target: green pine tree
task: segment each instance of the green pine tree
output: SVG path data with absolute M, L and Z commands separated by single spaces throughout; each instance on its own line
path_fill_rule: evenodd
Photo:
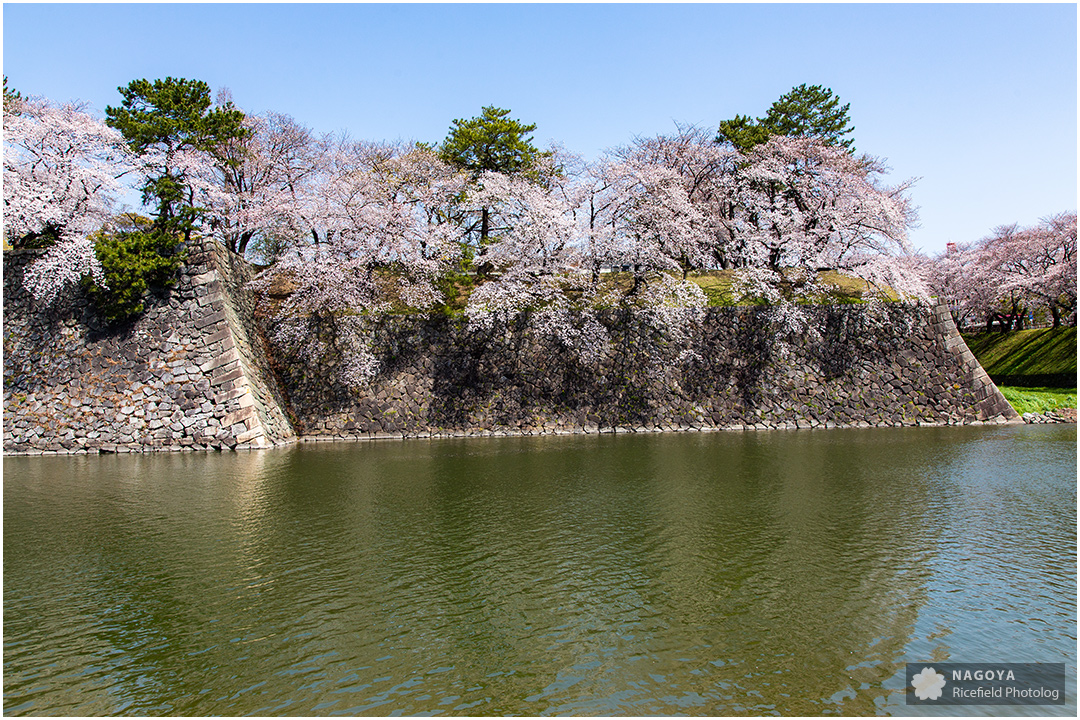
M 482 116 L 469 119 L 455 119 L 445 140 L 439 148 L 439 153 L 444 161 L 468 171 L 476 178 L 483 172 L 490 171 L 513 175 L 520 175 L 541 183 L 544 179 L 537 162 L 550 154 L 540 150 L 533 145 L 531 133 L 535 132 L 536 124 L 525 124 L 508 117 L 511 110 L 489 106 L 482 108 Z M 481 255 L 492 240 L 491 214 L 489 208 L 483 206 L 472 232 L 478 235 L 477 249 Z M 479 270 L 483 275 L 489 268 L 482 263 Z M 473 248 L 465 247 L 466 257 L 471 255 Z
M 798 137 L 812 136 L 822 139 L 825 143 L 852 151 L 853 139 L 848 137 L 855 129 L 850 126 L 849 113 L 850 104 L 840 104 L 840 100 L 830 89 L 817 85 L 809 86 L 801 84 L 775 101 L 765 116 L 760 122 L 771 134 Z
M 125 87 L 118 88 L 123 98 L 121 107 L 106 107 L 107 124 L 119 130 L 135 153 L 143 154 L 154 148 L 165 153 L 165 163 L 159 175 L 150 177 L 142 189 L 144 203 L 155 206 L 155 229 L 180 235 L 188 241 L 202 211 L 195 206 L 193 190 L 184 175 L 171 164 L 174 154 L 183 150 L 199 150 L 212 153 L 225 141 L 246 136 L 248 132 L 243 125 L 244 114 L 229 102 L 219 107 L 211 107 L 210 89 L 206 82 L 168 77 L 164 80 L 134 80 Z
M 840 99 L 828 88 L 818 85 L 809 86 L 803 84 L 794 88 L 774 102 L 764 117 L 754 120 L 748 116 L 737 115 L 731 120 L 726 120 L 720 123 L 716 142 L 731 143 L 736 149 L 745 152 L 777 135 L 793 137 L 817 137 L 827 144 L 843 148 L 849 152 L 854 152 L 853 140 L 850 136 L 854 129 L 850 124 L 849 113 L 850 104 L 840 104 Z
M 17 91 L 8 88 L 8 78 L 5 74 L 3 77 L 3 110 L 5 115 L 11 113 L 18 113 L 23 99 L 21 94 Z

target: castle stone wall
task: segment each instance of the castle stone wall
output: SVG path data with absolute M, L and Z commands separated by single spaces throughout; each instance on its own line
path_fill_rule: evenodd
M 525 314 L 483 330 L 469 327 L 464 319 L 430 316 L 387 316 L 375 322 L 373 348 L 380 362 L 380 373 L 364 388 L 347 388 L 336 381 L 334 366 L 292 366 L 273 356 L 257 320 L 258 300 L 246 286 L 253 268 L 217 244 L 209 241 L 193 248 L 176 287 L 150 298 L 145 315 L 119 328 L 104 323 L 85 294 L 75 291 L 55 306 L 38 307 L 22 287 L 22 271 L 38 254 L 31 250 L 4 253 L 4 453 L 136 452 L 161 450 L 259 448 L 306 439 L 341 439 L 584 432 L 638 432 L 723 429 L 813 428 L 1016 422 L 1020 420 L 964 344 L 946 309 L 914 304 L 821 306 L 804 309 L 804 329 L 795 333 L 767 308 L 711 308 L 673 333 L 646 314 L 612 311 L 601 318 L 612 340 L 604 361 L 587 364 Z
M 710 308 L 699 321 L 672 335 L 631 313 L 611 313 L 602 319 L 613 341 L 607 359 L 597 365 L 584 364 L 556 339 L 537 331 L 526 315 L 487 331 L 471 330 L 463 320 L 446 318 L 386 317 L 377 324 L 373 347 L 382 367 L 370 387 L 354 391 L 333 382 L 333 368 L 285 367 L 281 372 L 301 434 L 311 437 L 340 438 L 582 432 L 964 424 L 1014 421 L 1018 418 L 963 343 L 946 310 L 917 305 L 807 307 L 808 332 L 785 338 L 768 308 Z
M 22 286 L 23 269 L 40 253 L 32 251 L 4 252 L 4 452 L 9 453 L 132 452 L 162 450 L 247 448 L 264 447 L 296 440 L 272 375 L 267 373 L 262 341 L 250 319 L 252 299 L 240 290 L 249 270 L 230 261 L 227 251 L 212 242 L 192 247 L 176 287 L 147 299 L 147 312 L 134 322 L 112 328 L 104 322 L 85 293 L 74 291 L 52 306 L 36 305 Z

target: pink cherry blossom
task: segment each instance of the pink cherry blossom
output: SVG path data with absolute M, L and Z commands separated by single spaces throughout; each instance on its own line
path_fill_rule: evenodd
M 4 234 L 16 246 L 23 237 L 53 234 L 57 240 L 42 257 L 28 265 L 24 277 L 27 287 L 38 301 L 51 302 L 66 288 L 88 275 L 103 283 L 102 272 L 88 236 L 100 228 L 112 213 L 116 197 L 124 188 L 120 179 L 136 171 L 136 164 L 120 134 L 89 114 L 84 106 L 76 104 L 54 105 L 43 98 L 21 102 L 17 112 L 4 112 Z

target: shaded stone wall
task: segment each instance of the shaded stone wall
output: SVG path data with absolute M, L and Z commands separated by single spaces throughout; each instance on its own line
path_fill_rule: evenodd
M 614 312 L 602 318 L 614 341 L 608 359 L 596 367 L 580 363 L 560 342 L 535 331 L 526 316 L 486 331 L 471 331 L 463 321 L 445 318 L 387 317 L 376 326 L 374 347 L 382 368 L 370 387 L 355 392 L 333 382 L 333 368 L 281 368 L 281 379 L 288 393 L 299 432 L 307 436 L 344 438 L 576 432 L 911 425 L 1017 421 L 1017 416 L 964 345 L 946 310 L 914 305 L 875 307 L 847 306 L 808 308 L 808 330 L 785 337 L 771 310 L 756 308 L 712 308 L 680 339 L 652 326 L 644 317 Z M 680 361 L 689 349 L 694 359 Z
M 36 307 L 22 286 L 23 268 L 39 254 L 32 251 L 4 252 L 4 452 L 124 452 L 158 450 L 264 447 L 296 439 L 274 386 L 273 375 L 265 374 L 261 340 L 255 335 L 248 298 L 240 289 L 247 269 L 230 262 L 227 251 L 214 243 L 193 247 L 176 287 L 149 299 L 145 315 L 121 327 L 108 327 L 84 293 L 73 293 L 54 307 Z

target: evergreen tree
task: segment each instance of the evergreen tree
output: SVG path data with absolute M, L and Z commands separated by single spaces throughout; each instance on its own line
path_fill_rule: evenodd
M 184 170 L 185 156 L 200 152 L 211 153 L 223 143 L 231 139 L 244 137 L 247 133 L 243 125 L 244 114 L 229 102 L 212 108 L 209 86 L 204 81 L 168 78 L 163 81 L 136 80 L 118 89 L 124 99 L 121 107 L 106 107 L 107 124 L 121 132 L 135 154 L 156 158 L 157 172 L 151 174 L 143 188 L 143 202 L 155 205 L 155 226 L 157 230 L 182 235 L 187 241 L 200 216 L 200 209 L 194 206 L 194 192 Z
M 840 99 L 829 89 L 819 85 L 809 86 L 801 84 L 775 101 L 760 123 L 772 134 L 793 137 L 813 136 L 823 140 L 825 144 L 840 147 L 852 152 L 853 139 L 847 136 L 853 132 L 848 115 L 850 104 L 840 105 Z
M 469 119 L 455 119 L 447 137 L 439 149 L 440 157 L 446 162 L 470 172 L 475 180 L 484 172 L 497 172 L 509 175 L 522 175 L 537 182 L 543 179 L 538 171 L 538 161 L 550 154 L 541 151 L 532 144 L 532 136 L 537 124 L 524 124 L 508 117 L 511 110 L 489 106 L 482 108 L 482 116 Z M 466 230 L 466 234 L 478 233 L 480 255 L 489 243 L 492 229 L 490 207 L 480 207 L 479 220 Z
M 524 124 L 509 118 L 510 110 L 489 106 L 482 109 L 482 116 L 466 120 L 456 118 L 440 149 L 440 154 L 445 161 L 477 174 L 484 171 L 493 171 L 508 174 L 527 173 L 543 153 L 533 145 L 531 134 L 537 128 L 536 124 Z
M 3 77 L 3 110 L 5 115 L 18 113 L 23 99 L 20 92 L 8 88 L 8 79 L 5 74 Z
M 770 136 L 769 130 L 749 116 L 736 115 L 732 120 L 726 120 L 719 123 L 718 133 L 716 141 L 720 143 L 728 142 L 741 152 L 746 152 L 758 145 L 767 142 Z
M 765 116 L 755 121 L 748 116 L 740 116 L 721 122 L 716 140 L 721 143 L 727 142 L 743 152 L 766 142 L 774 135 L 793 137 L 817 137 L 826 144 L 842 148 L 853 153 L 853 138 L 848 137 L 853 132 L 848 115 L 850 104 L 840 104 L 840 100 L 830 89 L 817 85 L 809 86 L 801 84 L 782 96 L 772 104 Z

